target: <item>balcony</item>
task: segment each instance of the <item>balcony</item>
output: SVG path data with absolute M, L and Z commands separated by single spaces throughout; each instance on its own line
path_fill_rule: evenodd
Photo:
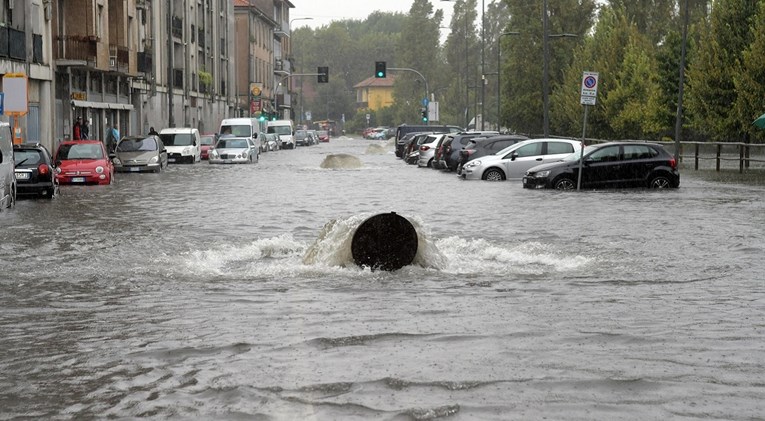
M 289 60 L 277 59 L 275 60 L 274 69 L 274 73 L 282 75 L 289 75 L 291 72 L 291 64 Z
M 92 37 L 85 37 L 77 35 L 73 36 L 58 36 L 55 41 L 54 58 L 58 60 L 79 61 L 84 62 L 88 65 L 95 66 L 97 62 L 97 40 Z

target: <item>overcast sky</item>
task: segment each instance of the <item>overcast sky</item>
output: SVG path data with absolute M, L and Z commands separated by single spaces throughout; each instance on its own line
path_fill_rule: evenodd
M 362 20 L 375 11 L 408 13 L 414 0 L 385 0 L 381 1 L 375 0 L 290 0 L 296 7 L 290 10 L 290 19 L 312 17 L 312 20 L 295 20 L 292 27 L 310 26 L 314 28 L 329 24 L 332 20 L 353 19 Z M 448 25 L 452 14 L 453 3 L 436 0 L 430 0 L 436 10 L 444 9 L 444 25 Z

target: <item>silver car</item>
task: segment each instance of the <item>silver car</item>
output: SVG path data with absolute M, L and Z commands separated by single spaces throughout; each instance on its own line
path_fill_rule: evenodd
M 159 136 L 153 135 L 147 136 L 127 136 L 122 138 L 117 145 L 114 152 L 111 157 L 116 172 L 159 172 L 168 166 L 168 155 L 165 147 Z
M 581 141 L 565 139 L 550 139 L 545 138 L 525 140 L 510 146 L 494 154 L 481 157 L 467 162 L 464 166 L 460 176 L 465 179 L 472 180 L 480 180 L 499 181 L 509 179 L 522 179 L 525 173 L 530 168 L 545 163 L 558 161 L 571 154 L 581 150 Z
M 419 167 L 431 167 L 433 163 L 434 158 L 436 149 L 440 140 L 446 135 L 442 133 L 428 135 L 428 136 L 419 147 L 419 159 L 417 163 Z
M 256 145 L 253 139 L 245 137 L 222 136 L 217 142 L 214 147 L 210 151 L 208 160 L 210 164 L 246 164 L 258 162 L 260 153 L 260 144 Z

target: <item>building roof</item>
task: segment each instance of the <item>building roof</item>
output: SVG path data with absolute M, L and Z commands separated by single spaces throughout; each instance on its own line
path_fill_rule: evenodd
M 353 86 L 354 89 L 360 88 L 371 87 L 380 87 L 382 88 L 393 87 L 395 81 L 395 77 L 391 76 L 384 78 L 379 78 L 372 76 Z

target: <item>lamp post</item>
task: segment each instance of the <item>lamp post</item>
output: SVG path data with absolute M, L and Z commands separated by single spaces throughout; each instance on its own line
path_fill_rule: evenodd
M 499 131 L 501 127 L 500 121 L 501 119 L 501 41 L 503 36 L 518 35 L 521 33 L 517 31 L 508 31 L 510 32 L 505 32 L 499 35 L 498 39 L 497 52 L 497 130 Z
M 302 124 L 303 120 L 303 99 L 302 94 L 303 82 L 301 77 L 300 82 L 300 92 L 299 96 L 300 108 L 300 115 L 298 119 L 298 124 Z M 292 22 L 299 20 L 313 20 L 313 17 L 301 17 L 299 18 L 294 18 L 289 21 L 290 36 L 292 33 Z M 304 71 L 304 67 L 301 59 L 300 62 L 300 71 Z

